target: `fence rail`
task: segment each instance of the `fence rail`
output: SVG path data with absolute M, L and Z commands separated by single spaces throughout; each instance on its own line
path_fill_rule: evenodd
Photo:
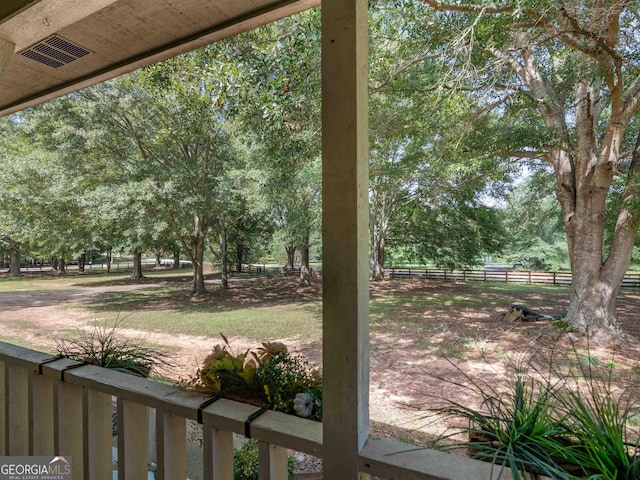
M 513 270 L 454 270 L 423 268 L 385 268 L 385 274 L 389 279 L 406 278 L 421 278 L 429 280 L 474 282 L 472 281 L 496 282 L 543 285 L 568 286 L 572 284 L 572 276 L 570 272 L 544 272 Z M 640 274 L 631 274 L 626 276 L 621 284 L 621 288 L 640 288 Z

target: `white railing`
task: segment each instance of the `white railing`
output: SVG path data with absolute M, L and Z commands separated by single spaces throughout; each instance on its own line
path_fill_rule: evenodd
M 0 455 L 72 456 L 74 480 L 109 480 L 113 478 L 112 446 L 112 411 L 114 399 L 117 403 L 117 437 L 118 479 L 147 479 L 149 452 L 157 459 L 156 479 L 178 480 L 187 478 L 187 419 L 203 423 L 203 479 L 233 480 L 233 434 L 249 435 L 260 442 L 260 480 L 287 480 L 287 448 L 322 458 L 322 424 L 269 410 L 247 423 L 260 408 L 222 398 L 203 408 L 204 396 L 169 384 L 77 362 L 66 358 L 56 359 L 48 354 L 0 342 L 0 401 L 4 404 L 0 410 Z M 391 479 L 454 479 L 483 480 L 498 477 L 498 470 L 485 463 L 433 450 L 417 449 L 393 440 L 371 437 L 358 456 L 364 479 L 370 474 Z M 149 443 L 148 426 L 150 414 L 155 418 L 155 442 Z M 501 478 L 508 480 L 512 476 L 504 472 Z

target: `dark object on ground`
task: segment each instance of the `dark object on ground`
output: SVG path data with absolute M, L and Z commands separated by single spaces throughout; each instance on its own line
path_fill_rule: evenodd
M 528 322 L 546 320 L 556 321 L 562 319 L 562 315 L 551 315 L 543 314 L 537 311 L 530 309 L 525 306 L 513 304 L 515 305 L 511 305 L 511 311 L 505 315 L 505 320 L 512 322 L 521 321 Z

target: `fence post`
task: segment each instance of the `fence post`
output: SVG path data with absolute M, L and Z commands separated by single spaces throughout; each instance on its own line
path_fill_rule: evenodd
M 531 271 L 529 271 L 528 274 L 528 283 L 531 284 L 532 282 L 532 278 Z
M 463 270 L 463 282 L 466 282 L 466 270 Z
M 486 267 L 483 271 L 484 276 L 483 281 L 486 282 L 487 280 L 487 274 Z
M 505 270 L 505 283 L 508 283 L 508 272 L 509 274 L 508 270 Z
M 553 275 L 553 285 L 556 286 L 556 273 L 554 270 Z
M 443 270 L 444 274 L 444 282 L 448 281 L 447 280 L 447 274 L 446 269 Z

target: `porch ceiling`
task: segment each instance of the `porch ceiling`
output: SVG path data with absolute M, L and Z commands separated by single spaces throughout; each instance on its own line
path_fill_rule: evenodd
M 0 10 L 0 50 L 14 46 L 12 55 L 7 55 L 8 63 L 0 79 L 0 117 L 53 98 L 168 58 L 293 14 L 320 4 L 320 0 L 34 0 L 5 0 Z

